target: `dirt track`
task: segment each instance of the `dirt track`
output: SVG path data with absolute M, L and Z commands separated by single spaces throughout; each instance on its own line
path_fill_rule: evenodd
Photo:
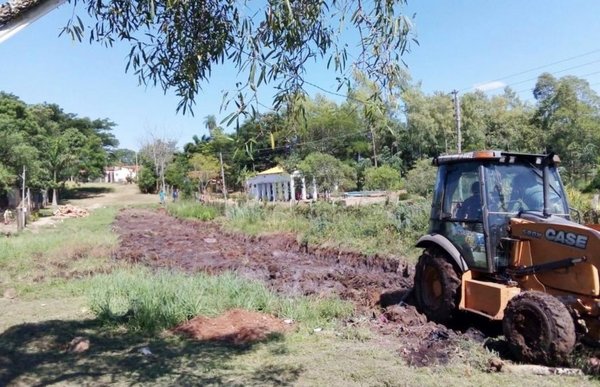
M 429 322 L 412 306 L 404 303 L 397 305 L 401 300 L 410 301 L 409 295 L 412 284 L 413 267 L 397 259 L 374 256 L 369 257 L 354 253 L 299 245 L 294 235 L 282 234 L 254 237 L 224 232 L 214 223 L 179 220 L 167 215 L 164 210 L 157 211 L 134 209 L 120 211 L 116 221 L 115 227 L 121 238 L 120 247 L 116 254 L 117 259 L 122 259 L 155 267 L 168 268 L 192 272 L 200 271 L 215 274 L 231 270 L 243 277 L 261 281 L 276 292 L 288 295 L 335 295 L 355 303 L 358 315 L 368 316 L 371 326 L 381 333 L 382 341 L 397 347 L 399 352 L 413 365 L 428 365 L 447 361 L 458 337 L 466 337 L 442 326 Z M 394 305 L 384 310 L 387 305 Z

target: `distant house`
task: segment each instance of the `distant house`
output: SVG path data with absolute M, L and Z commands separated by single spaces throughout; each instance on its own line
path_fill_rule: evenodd
M 110 183 L 119 183 L 130 182 L 136 179 L 139 168 L 139 166 L 116 166 L 112 167 L 107 167 L 105 170 L 105 182 Z
M 280 167 L 275 167 L 259 173 L 255 176 L 247 180 L 246 184 L 251 197 L 257 200 L 264 201 L 282 201 L 305 200 L 307 199 L 306 183 L 304 178 L 298 170 L 290 174 Z M 313 193 L 311 197 L 316 199 L 316 187 L 313 182 Z

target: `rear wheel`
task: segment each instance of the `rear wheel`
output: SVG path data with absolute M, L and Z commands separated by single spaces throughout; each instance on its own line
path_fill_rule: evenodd
M 457 309 L 459 297 L 460 279 L 453 266 L 446 258 L 445 254 L 439 252 L 434 250 L 426 250 L 421 256 L 416 266 L 414 289 L 418 308 L 431 320 L 442 323 L 449 321 Z
M 556 298 L 548 294 L 534 291 L 526 291 L 512 298 L 506 307 L 503 322 L 503 330 L 512 352 L 520 361 L 552 365 L 562 363 L 566 357 L 573 349 L 576 339 L 575 329 L 573 320 L 566 307 Z

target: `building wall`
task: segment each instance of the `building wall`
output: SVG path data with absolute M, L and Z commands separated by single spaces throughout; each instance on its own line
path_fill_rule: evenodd
M 119 183 L 126 182 L 128 177 L 135 179 L 137 175 L 135 167 L 114 167 L 108 168 L 105 172 L 105 182 L 117 182 Z

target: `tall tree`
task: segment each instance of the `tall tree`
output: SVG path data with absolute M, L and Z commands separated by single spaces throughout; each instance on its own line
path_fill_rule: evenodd
M 204 194 L 208 185 L 211 181 L 215 181 L 219 179 L 220 171 L 220 165 L 219 161 L 216 157 L 208 155 L 196 154 L 190 160 L 191 169 L 188 173 L 188 176 L 197 184 L 198 192 Z
M 162 189 L 165 189 L 166 185 L 165 178 L 165 172 L 168 165 L 173 159 L 176 149 L 176 145 L 177 141 L 175 140 L 164 138 L 159 138 L 151 134 L 149 139 L 145 141 L 140 151 L 141 155 L 151 162 L 155 169 L 156 177 L 157 175 Z
M 52 206 L 58 206 L 58 193 L 59 183 L 64 179 L 64 175 L 72 166 L 76 165 L 77 160 L 75 148 L 77 141 L 76 137 L 81 136 L 81 134 L 75 130 L 70 130 L 57 136 L 49 137 L 45 154 L 45 164 L 51 175 L 52 181 Z
M 537 101 L 537 109 L 533 118 L 533 123 L 541 129 L 543 135 L 542 141 L 547 151 L 553 151 L 562 156 L 563 160 L 567 165 L 567 176 L 572 179 L 588 174 L 598 162 L 600 154 L 600 130 L 600 97 L 590 87 L 588 81 L 572 76 L 568 76 L 558 79 L 546 73 L 539 77 L 534 90 L 534 96 Z
M 316 152 L 310 154 L 300 163 L 298 167 L 308 179 L 308 181 L 314 180 L 318 188 L 321 192 L 332 192 L 337 189 L 342 190 L 355 187 L 356 176 L 353 168 L 343 163 L 331 155 Z
M 223 130 L 217 124 L 216 117 L 213 115 L 207 115 L 204 120 L 204 124 L 209 133 L 210 137 L 214 139 L 214 138 L 219 136 L 223 134 Z

